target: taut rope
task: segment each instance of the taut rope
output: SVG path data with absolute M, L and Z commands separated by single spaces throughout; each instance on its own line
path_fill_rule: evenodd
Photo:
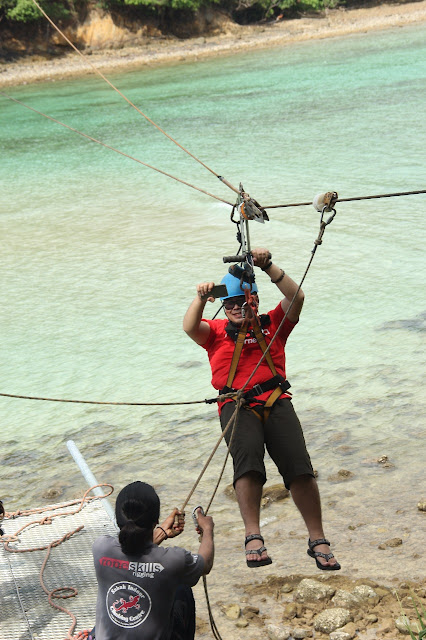
M 66 124 L 20 101 L 0 90 L 0 94 L 14 102 L 72 131 L 87 139 L 138 163 L 157 172 L 178 182 L 207 195 L 228 205 L 233 206 L 231 203 L 209 192 L 166 172 L 140 160 L 105 143 Z
M 32 0 L 33 3 L 53 27 L 63 38 L 100 77 L 115 91 L 132 107 L 150 123 L 182 150 L 195 160 L 232 190 L 237 193 L 240 191 L 234 187 L 226 180 L 209 167 L 166 132 L 142 111 L 128 98 L 92 63 L 90 59 L 81 52 L 67 37 L 61 30 L 51 19 L 41 7 L 36 0 Z

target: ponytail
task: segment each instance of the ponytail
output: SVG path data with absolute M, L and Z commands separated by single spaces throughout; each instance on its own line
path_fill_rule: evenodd
M 137 555 L 143 552 L 149 543 L 152 542 L 152 528 L 148 528 L 142 527 L 132 520 L 129 520 L 121 529 L 119 533 L 119 540 L 122 552 L 127 555 Z

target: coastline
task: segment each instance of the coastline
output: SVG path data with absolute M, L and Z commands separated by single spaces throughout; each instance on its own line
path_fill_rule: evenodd
M 103 72 L 107 71 L 175 63 L 246 50 L 279 46 L 310 40 L 338 37 L 410 25 L 426 23 L 426 0 L 399 4 L 385 4 L 368 8 L 328 10 L 321 16 L 278 21 L 261 25 L 240 26 L 230 22 L 221 35 L 190 38 L 185 40 L 152 38 L 141 46 L 110 50 L 93 51 L 88 59 L 97 69 Z M 53 60 L 43 60 L 32 58 L 15 62 L 0 63 L 0 87 L 17 86 L 31 83 L 52 81 L 95 73 L 84 57 L 72 52 Z

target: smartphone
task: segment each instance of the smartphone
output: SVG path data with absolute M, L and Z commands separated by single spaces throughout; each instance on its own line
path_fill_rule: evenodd
M 202 300 L 206 300 L 211 297 L 218 298 L 223 297 L 228 295 L 228 293 L 227 288 L 225 284 L 221 284 L 213 287 L 211 291 L 207 294 L 201 297 Z

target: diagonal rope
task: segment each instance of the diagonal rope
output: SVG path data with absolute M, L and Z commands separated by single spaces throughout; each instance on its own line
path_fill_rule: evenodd
M 52 26 L 63 38 L 100 77 L 115 91 L 132 107 L 152 125 L 181 149 L 206 169 L 230 188 L 237 193 L 239 193 L 239 191 L 215 172 L 214 170 L 209 167 L 166 132 L 150 118 L 144 113 L 129 99 L 92 63 L 90 59 L 81 52 L 67 37 L 61 30 L 51 19 L 41 7 L 36 0 L 32 0 L 33 3 Z
M 317 247 L 322 243 L 322 238 L 326 228 L 332 221 L 336 212 L 333 210 L 334 212 L 327 221 L 328 222 L 323 221 L 323 214 L 322 214 L 318 236 L 315 241 L 313 250 L 311 252 L 311 256 L 302 278 L 286 312 L 272 338 L 270 342 L 247 380 L 239 392 L 243 392 L 268 354 L 272 345 L 275 341 L 292 307 L 306 277 L 313 261 Z
M 230 206 L 233 206 L 233 204 L 192 184 L 174 176 L 166 172 L 140 160 L 105 143 L 66 124 L 20 101 L 0 90 L 0 94 L 14 102 L 60 125 L 67 129 L 76 133 L 87 139 L 134 161 L 161 174 L 198 191 L 205 194 Z

